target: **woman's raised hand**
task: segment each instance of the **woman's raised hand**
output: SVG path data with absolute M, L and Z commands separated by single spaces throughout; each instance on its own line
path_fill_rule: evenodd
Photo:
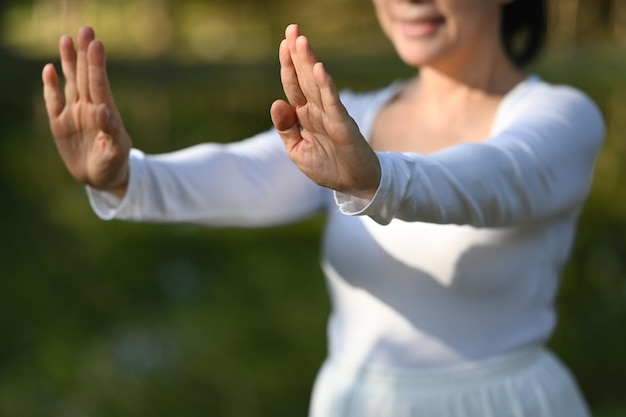
M 279 52 L 282 85 L 289 103 L 279 99 L 272 104 L 271 113 L 272 120 L 284 143 L 290 157 L 307 176 L 320 185 L 361 198 L 372 198 L 378 186 L 381 173 L 378 159 L 341 102 L 333 81 L 321 62 L 318 62 L 305 36 L 300 35 L 297 25 L 291 25 L 286 28 L 285 38 L 281 43 Z
M 125 193 L 128 180 L 128 157 L 131 146 L 131 140 L 124 128 L 123 123 L 113 99 L 106 71 L 106 60 L 104 48 L 101 42 L 95 39 L 94 31 L 88 27 L 82 27 L 78 34 L 76 50 L 70 36 L 61 37 L 59 45 L 62 69 L 65 80 L 64 93 L 61 89 L 59 77 L 53 65 L 48 63 L 43 69 L 42 75 L 46 108 L 53 137 L 59 152 L 70 173 L 79 181 L 99 189 L 109 191 L 121 198 Z

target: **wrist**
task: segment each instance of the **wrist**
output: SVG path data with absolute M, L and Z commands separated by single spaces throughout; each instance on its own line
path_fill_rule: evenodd
M 360 187 L 352 190 L 344 191 L 344 193 L 349 194 L 357 198 L 362 199 L 371 200 L 375 195 L 379 188 L 382 175 L 381 165 L 378 158 L 374 153 L 374 157 L 368 168 L 363 170 L 363 174 L 359 180 Z
M 128 188 L 129 178 L 129 168 L 127 163 L 119 177 L 119 179 L 113 182 L 108 186 L 103 188 L 102 190 L 110 193 L 114 195 L 119 199 L 123 199 L 126 193 Z
M 126 193 L 128 184 L 128 181 L 125 181 L 124 183 L 114 188 L 109 189 L 105 190 L 115 195 L 118 199 L 123 199 Z

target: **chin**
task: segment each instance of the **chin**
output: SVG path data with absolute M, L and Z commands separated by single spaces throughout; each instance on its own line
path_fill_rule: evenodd
M 427 53 L 420 51 L 408 51 L 396 50 L 399 57 L 405 64 L 411 67 L 416 68 L 433 64 L 437 61 L 438 54 Z
M 401 40 L 393 43 L 397 54 L 402 61 L 409 66 L 417 68 L 422 66 L 431 65 L 445 57 L 447 48 L 439 42 L 431 40 L 429 41 L 408 41 Z

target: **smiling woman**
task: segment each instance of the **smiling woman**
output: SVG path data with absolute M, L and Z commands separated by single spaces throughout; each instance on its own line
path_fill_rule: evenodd
M 439 59 L 453 60 L 461 54 L 473 57 L 476 48 L 498 50 L 498 33 L 501 6 L 500 1 L 461 1 L 447 0 L 435 2 L 398 2 L 383 0 L 375 0 L 374 2 L 382 29 L 391 40 L 401 58 L 412 66 L 419 66 L 433 63 Z
M 286 99 L 275 101 L 269 108 L 274 128 L 237 143 L 206 143 L 162 155 L 149 155 L 135 148 L 113 98 L 106 71 L 104 47 L 90 27 L 80 29 L 76 43 L 66 35 L 60 41 L 61 66 L 66 82 L 62 92 L 58 72 L 51 63 L 43 68 L 44 94 L 51 130 L 61 158 L 74 178 L 87 185 L 91 207 L 101 218 L 149 222 L 191 223 L 217 227 L 259 227 L 292 223 L 322 212 L 326 215 L 321 261 L 331 297 L 332 312 L 328 325 L 329 352 L 316 381 L 310 408 L 310 417 L 415 417 L 420 416 L 473 417 L 513 415 L 517 417 L 585 417 L 590 414 L 571 374 L 546 346 L 556 324 L 555 300 L 563 267 L 568 262 L 580 212 L 586 199 L 604 135 L 604 121 L 593 101 L 572 87 L 552 85 L 519 68 L 541 47 L 546 21 L 537 26 L 520 25 L 503 17 L 507 0 L 373 0 L 380 25 L 404 62 L 415 69 L 416 75 L 368 93 L 340 92 L 297 25 L 289 25 L 279 48 L 280 76 Z M 507 47 L 509 36 L 517 37 L 521 27 L 532 31 L 519 49 Z M 529 13 L 544 4 L 524 1 Z

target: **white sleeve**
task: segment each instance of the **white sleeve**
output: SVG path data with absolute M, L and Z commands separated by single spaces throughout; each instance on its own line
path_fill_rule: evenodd
M 381 183 L 371 202 L 335 192 L 335 199 L 341 211 L 349 215 L 367 215 L 381 224 L 387 224 L 394 218 L 443 224 L 466 224 L 478 227 L 495 227 L 513 225 L 544 218 L 580 208 L 588 193 L 592 179 L 595 161 L 603 141 L 605 130 L 603 118 L 593 102 L 580 92 L 570 88 L 561 87 L 548 94 L 537 94 L 525 100 L 522 111 L 515 109 L 513 120 L 486 142 L 457 145 L 430 155 L 411 153 L 378 153 L 382 169 Z
M 88 196 L 93 209 L 100 218 L 156 222 L 182 222 L 216 226 L 267 226 L 286 223 L 301 219 L 314 213 L 322 207 L 324 190 L 302 174 L 289 158 L 279 136 L 271 130 L 243 141 L 227 144 L 206 143 L 170 153 L 158 155 L 147 155 L 136 149 L 131 150 L 129 184 L 125 198 L 120 200 L 110 194 L 87 187 Z

